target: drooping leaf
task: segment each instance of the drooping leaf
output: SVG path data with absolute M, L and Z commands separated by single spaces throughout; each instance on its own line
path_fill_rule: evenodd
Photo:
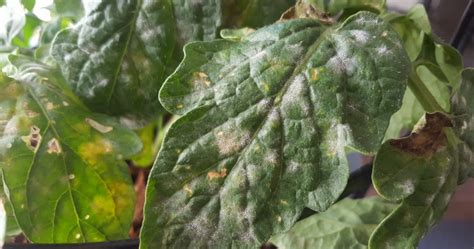
M 326 211 L 322 213 L 316 214 L 296 223 L 288 232 L 271 237 L 270 242 L 274 244 L 280 249 L 291 249 L 295 248 L 302 249 L 339 249 L 343 248 L 366 249 L 370 236 L 375 228 L 397 205 L 390 203 L 376 197 L 359 200 L 346 199 L 332 206 Z
M 441 113 L 426 114 L 411 135 L 402 139 L 389 140 L 383 144 L 375 159 L 372 178 L 374 186 L 378 193 L 387 199 L 402 202 L 377 228 L 370 239 L 369 248 L 375 249 L 394 248 L 416 248 L 421 239 L 436 223 L 445 211 L 457 185 L 458 175 L 458 165 L 456 151 L 447 141 L 445 130 L 452 126 L 451 121 L 447 116 Z
M 474 68 L 469 68 L 463 71 L 462 76 L 463 82 L 458 90 L 452 99 L 452 109 L 454 117 L 455 125 L 454 129 L 461 141 L 459 148 L 460 177 L 459 182 L 462 183 L 469 177 L 474 177 L 474 98 Z
M 82 20 L 76 27 L 60 32 L 53 43 L 52 54 L 61 67 L 64 74 L 74 90 L 85 102 L 93 110 L 120 116 L 133 120 L 138 120 L 154 118 L 161 108 L 157 98 L 159 88 L 165 76 L 166 68 L 174 49 L 174 27 L 171 4 L 167 0 L 145 1 L 103 1 L 97 4 Z
M 349 147 L 368 153 L 377 151 L 391 115 L 399 107 L 405 87 L 408 68 L 408 60 L 397 35 L 386 22 L 371 13 L 361 12 L 336 27 L 327 27 L 316 20 L 298 19 L 282 22 L 257 30 L 239 42 L 223 40 L 191 43 L 185 47 L 185 57 L 175 73 L 169 77 L 160 92 L 161 103 L 171 112 L 185 115 L 172 124 L 151 173 L 147 193 L 144 224 L 141 234 L 142 248 L 233 247 L 257 247 L 268 239 L 271 234 L 288 230 L 296 220 L 305 206 L 321 211 L 329 207 L 344 189 L 349 174 L 344 148 Z
M 102 115 L 92 113 L 84 107 L 67 87 L 60 73 L 44 65 L 34 62 L 24 57 L 10 56 L 14 71 L 8 77 L 2 74 L 0 82 L 2 128 L 0 142 L 0 158 L 5 192 L 11 204 L 19 225 L 29 240 L 39 243 L 75 243 L 89 241 L 117 240 L 127 238 L 134 207 L 134 193 L 127 167 L 121 159 L 130 157 L 142 148 L 138 137 L 132 132 L 118 125 L 115 119 Z

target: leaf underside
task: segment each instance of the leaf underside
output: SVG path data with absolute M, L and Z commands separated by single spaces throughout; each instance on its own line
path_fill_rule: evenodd
M 150 176 L 144 222 L 141 234 L 141 248 L 173 248 L 258 247 L 273 234 L 289 229 L 306 206 L 318 211 L 324 210 L 335 201 L 345 186 L 348 175 L 345 146 L 367 153 L 376 153 L 387 126 L 389 118 L 399 107 L 405 88 L 409 62 L 397 35 L 383 20 L 368 12 L 361 12 L 337 27 L 324 26 L 316 20 L 298 19 L 275 24 L 256 31 L 237 42 L 223 40 L 191 43 L 185 47 L 185 57 L 175 73 L 169 77 L 160 92 L 161 103 L 171 112 L 185 115 L 175 122 L 168 133 Z
M 271 237 L 270 242 L 274 244 L 280 249 L 339 249 L 343 248 L 362 249 L 366 249 L 370 236 L 375 228 L 397 205 L 389 203 L 375 197 L 359 200 L 345 199 L 332 206 L 326 211 L 309 217 L 296 223 L 288 232 Z
M 2 125 L 0 143 L 0 157 L 4 189 L 18 223 L 29 240 L 36 243 L 72 243 L 127 239 L 133 213 L 135 196 L 126 164 L 120 159 L 129 157 L 140 150 L 141 143 L 134 133 L 118 125 L 114 119 L 92 113 L 82 105 L 67 87 L 61 75 L 53 69 L 25 58 L 9 56 L 17 71 L 10 77 L 0 74 L 0 100 Z
M 457 186 L 458 174 L 457 150 L 447 143 L 445 132 L 446 127 L 452 126 L 450 119 L 442 113 L 428 113 L 415 131 L 409 136 L 401 139 L 389 140 L 383 144 L 375 159 L 372 179 L 375 188 L 380 195 L 387 199 L 395 201 L 401 201 L 400 205 L 376 228 L 369 242 L 369 248 L 375 249 L 394 248 L 417 248 L 419 241 L 436 223 L 442 216 Z

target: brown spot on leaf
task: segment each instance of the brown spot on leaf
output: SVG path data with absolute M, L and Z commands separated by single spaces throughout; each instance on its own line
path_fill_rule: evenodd
M 27 136 L 22 136 L 21 138 L 25 143 L 28 148 L 35 152 L 36 152 L 39 146 L 42 137 L 40 133 L 40 128 L 38 128 L 38 127 L 34 125 L 30 127 L 30 134 Z
M 409 136 L 404 138 L 391 140 L 390 144 L 395 147 L 412 154 L 419 156 L 431 156 L 440 150 L 445 145 L 446 137 L 443 129 L 447 127 L 452 127 L 453 125 L 449 117 L 444 114 L 439 112 L 433 113 L 426 113 L 423 120 L 416 126 L 414 130 Z
M 215 171 L 209 171 L 207 175 L 209 180 L 217 179 L 222 178 L 224 178 L 227 174 L 227 169 L 225 168 L 222 169 L 217 172 Z
M 59 143 L 57 139 L 56 138 L 52 138 L 48 143 L 48 148 L 47 152 L 50 154 L 54 153 L 56 154 L 60 154 L 62 151 Z
M 295 6 L 291 7 L 291 8 L 284 12 L 280 18 L 280 20 L 288 20 L 292 19 L 305 18 L 316 19 L 323 23 L 327 24 L 331 24 L 335 23 L 335 20 L 330 17 L 329 13 L 324 12 L 317 9 L 312 6 L 310 2 L 304 1 L 298 1 Z

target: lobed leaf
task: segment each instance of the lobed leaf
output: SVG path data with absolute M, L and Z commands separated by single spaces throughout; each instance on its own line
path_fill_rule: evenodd
M 302 249 L 312 249 L 316 248 L 333 249 L 347 248 L 360 249 L 367 249 L 369 238 L 375 228 L 397 205 L 389 203 L 379 198 L 372 197 L 359 200 L 345 199 L 332 206 L 326 211 L 309 217 L 296 223 L 288 232 L 271 237 L 270 242 L 274 244 L 280 249 L 291 249 L 295 248 Z
M 115 119 L 90 112 L 68 89 L 60 73 L 44 65 L 32 61 L 26 57 L 9 56 L 14 70 L 10 77 L 0 74 L 0 94 L 1 118 L 0 157 L 4 191 L 10 203 L 19 226 L 30 241 L 37 243 L 73 243 L 125 239 L 128 235 L 133 213 L 135 196 L 126 164 L 121 160 L 138 152 L 141 148 L 140 140 L 134 133 L 116 123 Z
M 452 112 L 454 116 L 454 130 L 460 139 L 459 152 L 460 174 L 460 183 L 466 181 L 468 177 L 474 177 L 474 103 L 473 99 L 474 93 L 474 68 L 467 68 L 462 73 L 462 77 L 463 81 L 460 87 L 452 99 Z
M 161 104 L 171 112 L 185 115 L 176 121 L 169 130 L 151 173 L 147 193 L 144 224 L 141 233 L 141 248 L 240 247 L 257 247 L 267 240 L 271 234 L 285 231 L 292 226 L 305 206 L 321 212 L 326 209 L 339 197 L 347 182 L 348 168 L 345 152 L 347 146 L 370 154 L 377 151 L 391 115 L 399 107 L 406 84 L 408 60 L 397 35 L 386 22 L 371 13 L 362 12 L 351 17 L 341 25 L 330 27 L 310 19 L 297 19 L 278 23 L 255 31 L 238 42 L 224 40 L 191 43 L 185 47 L 185 57 L 175 73 L 169 77 L 160 92 Z
M 384 143 L 375 158 L 372 179 L 375 188 L 380 195 L 387 199 L 401 202 L 399 206 L 377 227 L 369 241 L 369 248 L 377 249 L 392 248 L 416 248 L 421 239 L 436 223 L 442 216 L 457 186 L 458 174 L 458 165 L 456 151 L 448 142 L 445 134 L 447 127 L 452 126 L 450 118 L 441 113 L 427 113 L 410 136 L 404 138 L 389 140 Z

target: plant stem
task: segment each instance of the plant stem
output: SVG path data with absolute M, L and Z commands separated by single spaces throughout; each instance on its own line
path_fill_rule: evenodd
M 426 86 L 416 73 L 415 67 L 410 73 L 408 82 L 408 86 L 415 96 L 420 103 L 427 112 L 441 112 L 445 113 L 446 112 L 439 104 Z M 449 144 L 454 145 L 458 144 L 458 140 L 452 128 L 445 128 L 445 134 L 448 140 Z
M 408 81 L 408 86 L 415 96 L 420 103 L 427 112 L 434 112 L 438 111 L 441 112 L 445 112 L 445 111 L 439 104 L 429 90 L 418 76 L 416 73 L 416 71 L 414 67 L 410 73 Z

